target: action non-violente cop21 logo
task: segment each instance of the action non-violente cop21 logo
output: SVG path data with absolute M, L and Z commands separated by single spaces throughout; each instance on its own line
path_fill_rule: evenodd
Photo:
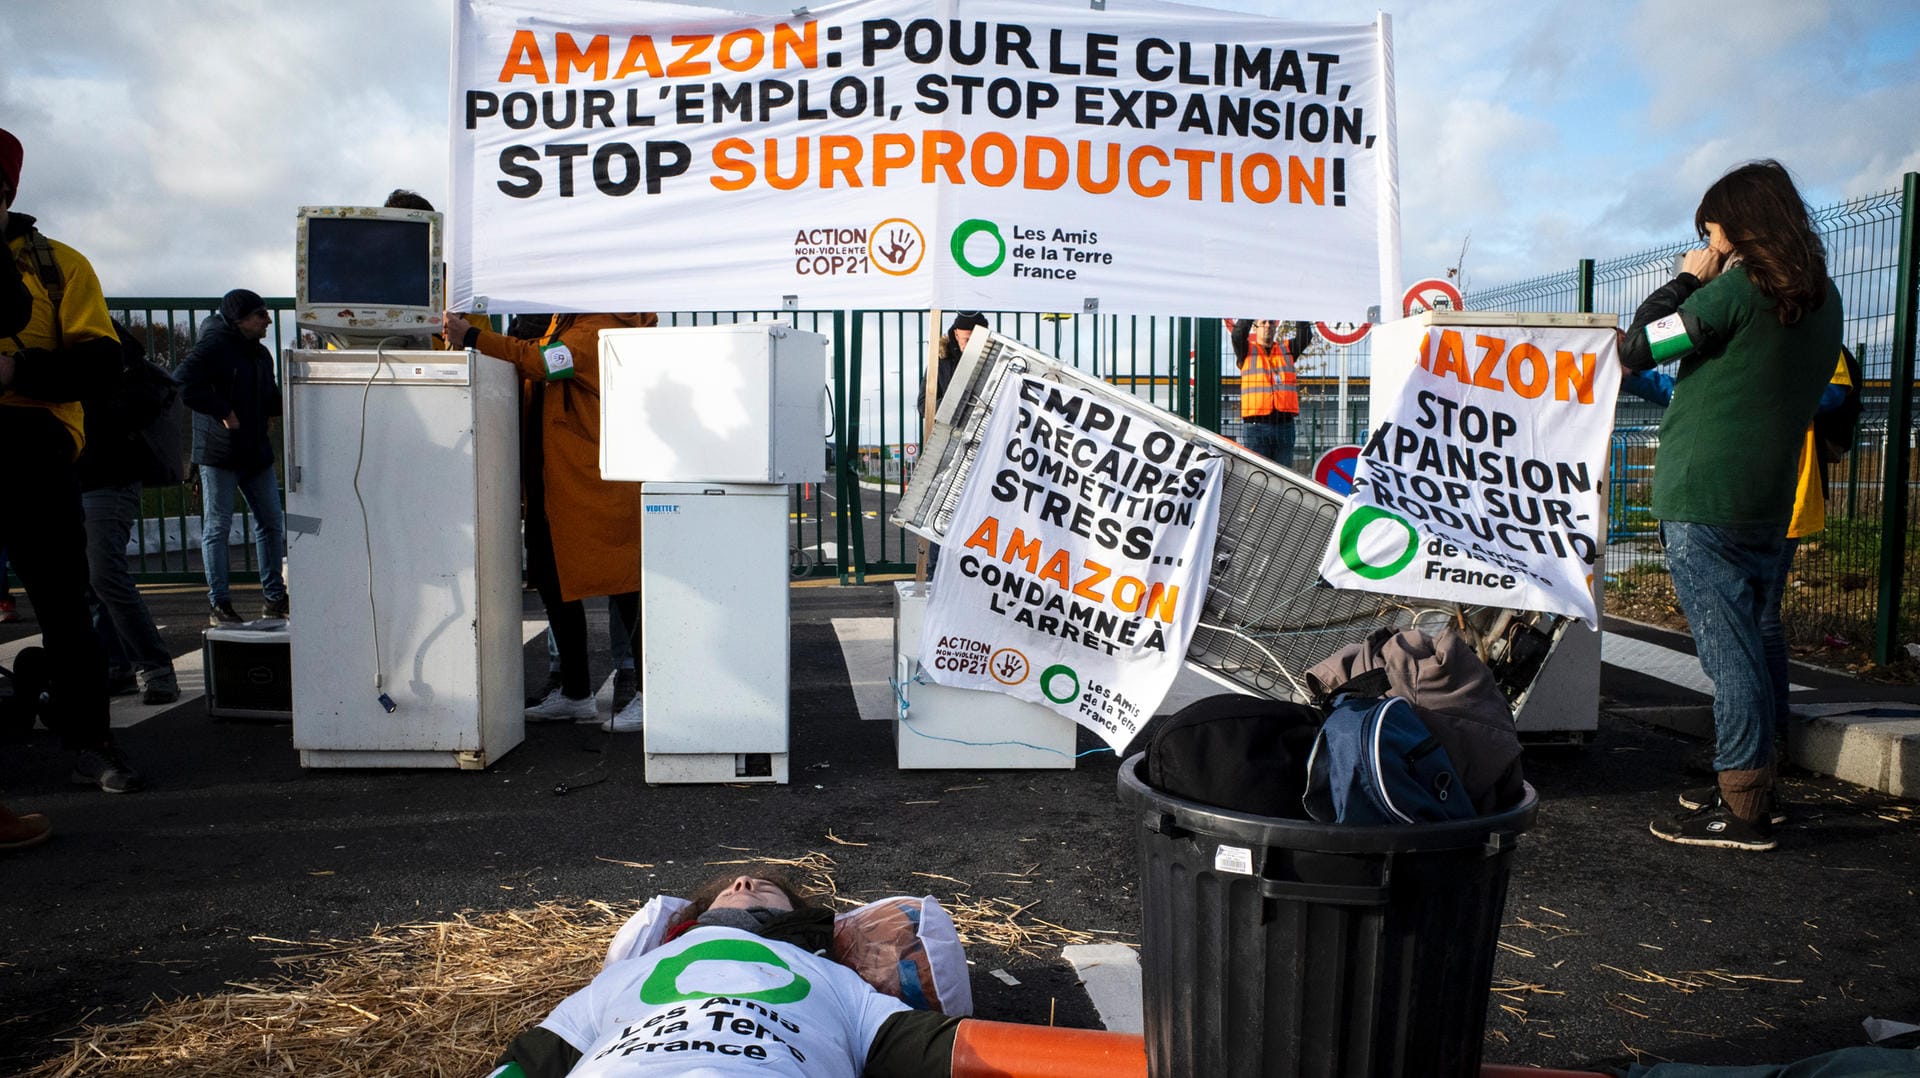
M 1343 564 L 1353 573 L 1370 580 L 1383 580 L 1394 576 L 1406 568 L 1416 556 L 1420 545 L 1417 530 L 1405 518 L 1375 506 L 1359 506 L 1350 514 L 1340 529 L 1338 551 Z M 1371 562 L 1362 555 L 1360 548 L 1361 536 L 1376 521 L 1405 531 L 1405 546 L 1397 555 L 1382 563 Z

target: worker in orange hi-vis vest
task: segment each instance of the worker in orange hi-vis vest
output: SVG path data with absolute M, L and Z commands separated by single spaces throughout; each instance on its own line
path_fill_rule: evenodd
M 1244 448 L 1291 469 L 1296 436 L 1295 423 L 1299 410 L 1298 380 L 1295 362 L 1312 340 L 1311 324 L 1304 320 L 1294 322 L 1291 336 L 1285 336 L 1287 323 L 1279 320 L 1227 319 L 1226 324 L 1241 375 L 1240 409 L 1244 432 L 1240 440 Z

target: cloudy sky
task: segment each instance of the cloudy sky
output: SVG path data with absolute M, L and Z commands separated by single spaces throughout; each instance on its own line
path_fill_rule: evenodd
M 1408 0 L 1394 9 L 1404 269 L 1409 279 L 1452 267 L 1470 233 L 1464 268 L 1469 285 L 1481 288 L 1684 237 L 1700 191 L 1732 162 L 1763 155 L 1784 160 L 1815 205 L 1898 188 L 1903 172 L 1920 170 L 1920 5 L 1908 0 Z M 301 204 L 377 204 L 393 186 L 413 186 L 444 207 L 448 187 L 447 110 L 452 0 L 0 0 L 0 123 L 27 144 L 19 210 L 90 255 L 111 296 L 214 295 L 239 283 L 276 296 L 292 292 L 293 211 Z M 1320 22 L 1370 22 L 1379 4 L 1335 0 L 1217 0 L 1217 7 Z M 720 6 L 780 12 L 799 3 L 739 2 Z

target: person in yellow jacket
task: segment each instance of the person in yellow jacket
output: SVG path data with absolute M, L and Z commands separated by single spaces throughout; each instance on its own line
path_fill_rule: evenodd
M 1285 334 L 1285 323 L 1277 320 L 1230 319 L 1225 320 L 1241 375 L 1240 413 L 1243 426 L 1242 446 L 1285 467 L 1292 468 L 1299 408 L 1297 361 L 1311 341 L 1311 326 L 1305 320 L 1294 322 L 1292 334 Z
M 522 340 L 472 324 L 459 314 L 447 313 L 443 326 L 448 343 L 513 363 L 530 392 L 521 465 L 524 497 L 528 575 L 546 606 L 561 665 L 561 686 L 525 712 L 530 721 L 579 721 L 594 718 L 596 707 L 589 674 L 585 609 L 582 599 L 606 594 L 632 635 L 637 632 L 640 577 L 640 485 L 603 480 L 599 470 L 600 416 L 599 332 L 604 329 L 654 326 L 659 320 L 651 313 L 557 315 L 541 341 Z M 621 732 L 638 731 L 642 721 L 642 696 L 638 696 L 603 726 Z
M 25 150 L 15 136 L 0 129 L 0 227 L 15 271 L 33 299 L 26 325 L 0 340 L 0 542 L 22 580 L 42 629 L 51 682 L 46 722 L 76 754 L 71 781 L 115 793 L 139 790 L 143 780 L 117 749 L 111 734 L 105 655 L 89 619 L 85 519 L 74 465 L 85 442 L 81 400 L 120 376 L 122 355 L 96 274 L 79 251 L 39 234 L 33 217 L 13 213 Z

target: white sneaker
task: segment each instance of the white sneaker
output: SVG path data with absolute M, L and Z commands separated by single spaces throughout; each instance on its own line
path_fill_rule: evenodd
M 563 690 L 555 688 L 539 703 L 524 710 L 524 717 L 529 722 L 574 722 L 593 719 L 597 714 L 596 700 L 592 696 L 576 699 L 565 696 Z
M 614 733 L 640 732 L 643 727 L 643 697 L 637 694 L 627 705 L 609 719 L 601 722 L 601 729 Z

